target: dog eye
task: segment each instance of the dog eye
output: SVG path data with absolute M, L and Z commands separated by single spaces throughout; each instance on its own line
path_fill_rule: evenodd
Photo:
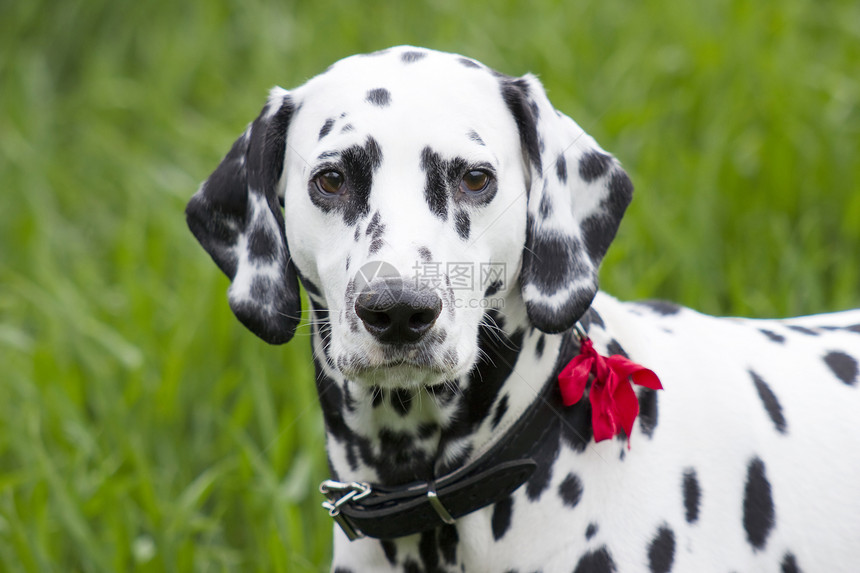
M 464 175 L 460 184 L 460 190 L 465 193 L 472 194 L 483 192 L 489 185 L 491 178 L 489 174 L 481 170 L 471 170 Z
M 317 188 L 321 193 L 329 195 L 335 195 L 340 193 L 343 189 L 345 180 L 343 175 L 339 172 L 333 170 L 322 173 L 314 178 L 314 181 Z

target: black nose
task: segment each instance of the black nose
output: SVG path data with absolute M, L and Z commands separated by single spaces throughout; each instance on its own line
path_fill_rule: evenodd
M 429 289 L 420 290 L 399 284 L 394 288 L 389 288 L 389 283 L 379 281 L 357 296 L 354 307 L 355 311 L 367 330 L 380 342 L 396 344 L 416 342 L 432 327 L 441 311 L 442 303 L 438 295 Z

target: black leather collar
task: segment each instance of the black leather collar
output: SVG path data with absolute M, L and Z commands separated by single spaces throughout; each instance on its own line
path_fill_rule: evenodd
M 321 484 L 320 489 L 329 499 L 323 505 L 351 540 L 365 536 L 383 539 L 390 539 L 427 531 L 499 501 L 508 496 L 528 479 L 538 465 L 530 456 L 552 424 L 548 423 L 548 417 L 556 415 L 561 406 L 557 396 L 555 378 L 551 377 L 525 412 L 491 448 L 472 462 L 434 480 L 409 483 L 401 486 L 386 487 L 364 482 L 343 483 L 329 480 Z

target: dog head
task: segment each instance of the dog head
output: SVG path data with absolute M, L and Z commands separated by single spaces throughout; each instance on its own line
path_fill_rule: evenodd
M 295 90 L 272 89 L 266 106 L 191 200 L 185 212 L 192 232 L 232 282 L 228 292 L 231 309 L 250 330 L 271 344 L 290 340 L 300 317 L 299 279 L 305 285 L 321 325 L 327 364 L 350 380 L 381 385 L 436 384 L 468 373 L 478 359 L 478 330 L 489 309 L 515 314 L 520 308 L 533 326 L 551 334 L 569 329 L 588 308 L 597 290 L 597 270 L 633 193 L 626 173 L 574 121 L 555 110 L 535 76 L 507 77 L 463 56 L 401 46 L 380 52 L 346 58 Z

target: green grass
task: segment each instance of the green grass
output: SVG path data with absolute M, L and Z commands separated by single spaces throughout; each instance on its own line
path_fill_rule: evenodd
M 0 571 L 323 571 L 329 554 L 330 523 L 317 505 L 316 483 L 327 476 L 320 414 L 313 388 L 306 329 L 287 347 L 269 347 L 244 330 L 231 315 L 224 296 L 227 283 L 184 227 L 183 205 L 261 106 L 270 85 L 295 86 L 347 54 L 406 42 L 465 53 L 507 73 L 537 72 L 556 103 L 625 163 L 637 186 L 637 196 L 602 271 L 603 287 L 622 298 L 667 297 L 712 313 L 772 316 L 828 311 L 860 305 L 860 8 L 856 1 L 710 2 L 535 1 L 481 6 L 445 0 L 374 8 L 356 0 L 269 4 L 111 1 L 16 2 L 0 1 L 0 530 Z

